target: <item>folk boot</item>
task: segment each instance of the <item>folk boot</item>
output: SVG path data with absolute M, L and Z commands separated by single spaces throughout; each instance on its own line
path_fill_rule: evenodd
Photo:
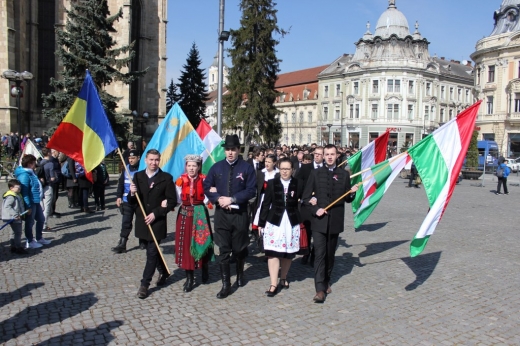
M 245 286 L 245 281 L 243 276 L 245 260 L 242 258 L 237 258 L 236 265 L 237 284 L 240 288 L 241 287 Z
M 231 292 L 230 271 L 230 267 L 229 263 L 222 264 L 221 262 L 220 266 L 220 268 L 222 283 L 222 287 L 220 291 L 217 295 L 218 300 L 219 299 L 223 299 L 227 297 Z
M 202 265 L 202 283 L 205 284 L 209 281 L 209 267 L 208 263 L 206 263 Z
M 125 253 L 126 251 L 127 238 L 121 237 L 118 244 L 113 248 L 112 249 L 113 252 L 118 253 Z
M 184 285 L 183 291 L 187 293 L 192 291 L 194 287 L 194 271 L 192 270 L 185 270 L 186 274 L 186 281 Z

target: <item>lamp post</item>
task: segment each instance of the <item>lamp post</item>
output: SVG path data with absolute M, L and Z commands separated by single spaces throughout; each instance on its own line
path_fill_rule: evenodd
M 334 125 L 332 124 L 327 124 L 327 125 L 329 128 L 329 133 L 328 144 L 332 144 L 330 143 L 331 139 L 331 127 Z
M 223 58 L 224 42 L 228 40 L 230 35 L 230 31 L 224 31 L 224 16 L 225 0 L 220 0 L 219 11 L 219 34 L 218 38 L 219 42 L 218 57 L 219 61 L 218 66 L 218 74 L 217 97 L 217 132 L 220 137 L 222 137 L 222 104 L 223 82 Z
M 131 112 L 133 117 L 134 117 L 134 121 L 138 122 L 140 125 L 140 134 L 141 138 L 140 145 L 141 155 L 143 154 L 144 148 L 143 137 L 144 139 L 144 126 L 148 121 L 149 117 L 149 113 L 147 112 L 140 114 L 135 110 Z
M 21 138 L 23 134 L 22 131 L 20 107 L 20 97 L 23 96 L 23 91 L 21 85 L 24 80 L 33 80 L 33 74 L 27 71 L 21 72 L 22 73 L 12 70 L 7 70 L 3 72 L 2 77 L 10 81 L 11 82 L 15 82 L 16 86 L 12 87 L 10 91 L 11 92 L 11 96 L 16 97 L 17 116 L 18 128 L 18 132 L 20 137 L 19 141 L 21 145 Z
M 343 124 L 343 91 L 340 91 L 341 99 L 340 112 L 341 130 L 340 146 L 343 147 L 343 139 L 344 135 Z

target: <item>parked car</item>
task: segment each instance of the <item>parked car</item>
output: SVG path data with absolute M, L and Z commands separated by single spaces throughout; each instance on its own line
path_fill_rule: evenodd
M 510 168 L 512 172 L 518 172 L 520 169 L 520 162 L 519 162 L 514 159 L 510 158 L 506 158 L 505 161 L 506 165 Z

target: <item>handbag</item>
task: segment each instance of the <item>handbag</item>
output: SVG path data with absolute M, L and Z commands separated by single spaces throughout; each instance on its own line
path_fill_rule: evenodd
M 310 253 L 309 250 L 309 245 L 308 240 L 306 227 L 305 227 L 304 223 L 300 223 L 300 248 L 298 252 L 296 253 L 299 255 L 307 255 Z
M 422 182 L 422 180 L 418 174 L 415 180 L 415 184 L 417 185 L 420 185 Z

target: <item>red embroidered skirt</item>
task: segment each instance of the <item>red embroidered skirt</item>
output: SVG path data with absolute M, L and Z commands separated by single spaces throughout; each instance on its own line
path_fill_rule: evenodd
M 175 245 L 175 262 L 179 268 L 186 270 L 194 270 L 202 267 L 203 264 L 208 263 L 211 257 L 211 253 L 209 252 L 199 261 L 196 262 L 190 251 L 193 227 L 193 206 L 189 206 L 181 205 L 178 213 L 176 222 Z

